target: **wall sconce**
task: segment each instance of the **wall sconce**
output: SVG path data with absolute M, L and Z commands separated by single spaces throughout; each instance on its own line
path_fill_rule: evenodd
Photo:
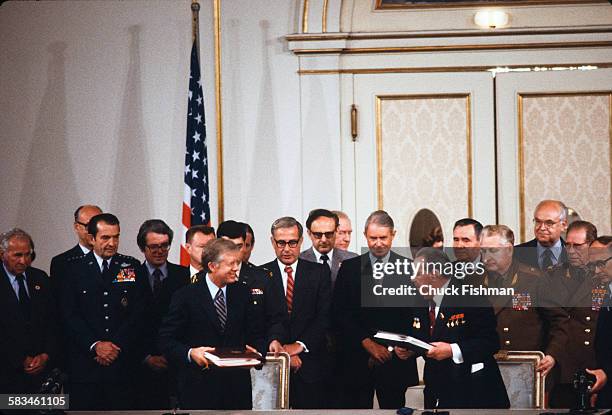
M 509 20 L 509 16 L 506 12 L 499 10 L 482 10 L 475 13 L 474 20 L 475 24 L 483 28 L 488 28 L 493 29 L 503 27 L 507 25 Z

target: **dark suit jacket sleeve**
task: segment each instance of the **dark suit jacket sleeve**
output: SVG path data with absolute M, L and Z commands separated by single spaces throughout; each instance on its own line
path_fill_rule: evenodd
M 540 303 L 538 306 L 538 311 L 546 323 L 546 329 L 548 333 L 547 344 L 545 350 L 545 354 L 553 356 L 558 361 L 563 354 L 569 341 L 568 322 L 569 324 L 569 315 L 562 306 L 562 299 L 558 298 L 559 292 L 552 287 L 550 278 L 543 276 L 538 279 L 538 296 Z
M 352 259 L 343 262 L 338 273 L 334 290 L 334 297 L 333 316 L 342 336 L 344 344 L 354 348 L 362 348 L 361 344 L 362 340 L 370 337 L 376 333 L 372 333 L 370 328 L 365 325 L 361 318 L 360 289 L 360 281 L 361 275 L 354 275 L 355 273 L 360 274 L 360 259 Z
M 316 307 L 317 313 L 311 324 L 305 329 L 297 340 L 302 341 L 311 352 L 318 351 L 326 346 L 326 335 L 329 328 L 329 322 L 331 302 L 331 278 L 329 268 L 317 264 L 314 271 L 318 279 L 317 292 L 316 298 L 317 302 Z
M 158 339 L 159 347 L 163 354 L 176 366 L 184 366 L 188 364 L 187 355 L 189 347 L 182 342 L 186 334 L 186 328 L 189 320 L 188 311 L 186 303 L 186 296 L 187 292 L 184 289 L 174 294 L 172 298 L 168 313 L 164 318 L 160 326 Z
M 37 279 L 46 293 L 45 302 L 45 324 L 43 329 L 45 332 L 44 339 L 44 344 L 41 351 L 47 353 L 51 359 L 56 360 L 60 352 L 59 343 L 59 329 L 58 306 L 54 293 L 49 282 L 49 278 L 45 272 L 41 270 L 37 270 L 39 274 Z
M 485 298 L 481 297 L 475 297 L 474 304 L 477 307 L 469 307 L 465 309 L 466 319 L 469 318 L 471 326 L 470 335 L 458 342 L 465 363 L 479 363 L 491 359 L 494 354 L 499 350 L 499 339 L 495 314 L 493 309 Z
M 82 317 L 79 311 L 77 293 L 77 285 L 73 282 L 78 275 L 76 268 L 77 264 L 73 264 L 69 266 L 69 271 L 61 280 L 61 287 L 60 304 L 61 316 L 65 329 L 65 335 L 72 339 L 85 353 L 89 352 L 92 344 L 99 340 L 93 331 Z
M 265 296 L 265 323 L 267 327 L 266 333 L 267 341 L 268 343 L 274 340 L 277 340 L 282 343 L 286 343 L 286 332 L 285 328 L 287 317 L 285 305 L 286 300 L 284 296 L 281 295 L 282 291 L 274 289 L 274 286 L 272 278 L 268 278 L 265 272 L 261 271 L 261 278 L 263 281 Z
M 146 324 L 145 320 L 147 307 L 150 300 L 147 287 L 148 281 L 143 269 L 139 264 L 135 264 L 136 272 L 136 286 L 134 292 L 134 297 L 130 300 L 135 302 L 134 308 L 130 314 L 129 318 L 124 321 L 112 338 L 111 341 L 120 347 L 124 352 L 127 350 L 131 351 L 139 345 L 139 341 L 145 333 L 146 329 Z

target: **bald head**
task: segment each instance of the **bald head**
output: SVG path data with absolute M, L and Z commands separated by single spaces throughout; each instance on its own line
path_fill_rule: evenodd
M 92 248 L 91 243 L 88 237 L 87 225 L 88 225 L 91 218 L 104 212 L 97 206 L 93 205 L 83 205 L 76 209 L 74 216 L 74 222 L 73 227 L 81 245 L 89 248 L 90 249 Z
M 560 240 L 561 234 L 567 227 L 567 208 L 561 201 L 555 200 L 542 200 L 536 207 L 533 218 L 535 239 L 543 246 L 548 247 L 554 246 Z

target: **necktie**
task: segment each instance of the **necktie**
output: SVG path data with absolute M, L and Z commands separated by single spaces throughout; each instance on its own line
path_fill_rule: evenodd
M 328 266 L 326 267 L 330 268 L 329 260 L 329 256 L 325 254 L 323 254 L 322 256 L 321 254 L 320 260 L 321 260 L 323 265 Z
M 103 260 L 102 267 L 102 274 L 105 275 L 108 273 L 109 269 L 109 267 L 108 260 Z
M 543 253 L 542 256 L 542 270 L 545 270 L 553 266 L 552 256 L 552 251 L 548 248 L 546 248 Z
M 291 266 L 287 266 L 285 267 L 285 271 L 287 274 L 287 287 L 286 294 L 287 308 L 289 313 L 291 313 L 292 309 L 293 294 L 294 286 L 293 270 Z
M 433 300 L 429 300 L 429 318 L 430 322 L 429 331 L 430 336 L 432 336 L 434 330 L 436 318 L 435 311 L 436 304 Z
M 219 289 L 215 297 L 214 302 L 215 307 L 220 324 L 223 331 L 226 325 L 227 317 L 227 310 L 224 295 L 222 289 Z
M 153 293 L 156 297 L 159 293 L 159 288 L 160 290 L 162 271 L 158 268 L 157 267 L 153 273 Z
M 25 278 L 23 274 L 19 274 L 15 277 L 18 283 L 19 292 L 18 293 L 18 299 L 21 311 L 24 318 L 28 321 L 30 320 L 30 299 L 27 293 L 25 286 Z

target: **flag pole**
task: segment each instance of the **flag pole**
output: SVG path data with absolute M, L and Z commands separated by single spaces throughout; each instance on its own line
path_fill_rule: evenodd
M 199 57 L 199 15 L 200 5 L 196 0 L 192 0 L 191 8 L 192 12 L 192 40 L 196 42 L 196 49 Z

